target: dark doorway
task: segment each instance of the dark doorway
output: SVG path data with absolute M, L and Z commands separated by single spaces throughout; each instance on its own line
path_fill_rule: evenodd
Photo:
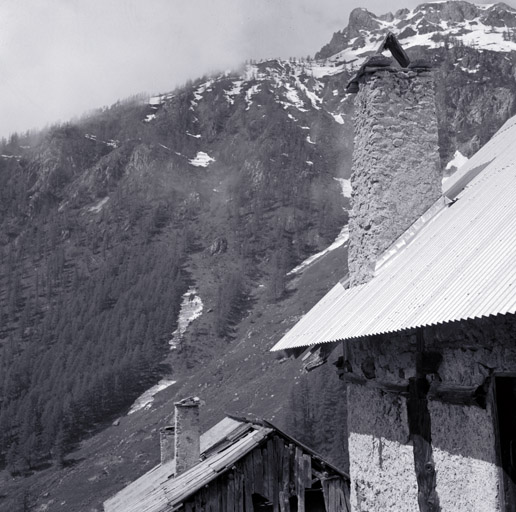
M 495 384 L 496 402 L 499 450 L 500 460 L 503 471 L 503 480 L 505 512 L 516 512 L 516 377 L 495 377 Z
M 253 493 L 252 496 L 253 508 L 253 512 L 273 512 L 273 505 L 270 500 L 257 493 Z
M 315 512 L 326 512 L 324 497 L 322 489 L 305 489 L 305 507 L 306 511 Z

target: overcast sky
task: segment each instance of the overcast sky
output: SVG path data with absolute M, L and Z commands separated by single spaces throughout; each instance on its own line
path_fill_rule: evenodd
M 389 2 L 378 0 L 0 0 L 0 136 L 43 126 L 48 123 L 67 120 L 90 109 L 112 104 L 117 100 L 141 92 L 151 93 L 168 91 L 190 78 L 196 78 L 211 71 L 235 67 L 246 59 L 312 55 L 330 40 L 332 33 L 346 27 L 350 11 L 356 7 L 364 7 L 377 14 L 418 5 L 422 1 L 410 0 L 396 0 Z

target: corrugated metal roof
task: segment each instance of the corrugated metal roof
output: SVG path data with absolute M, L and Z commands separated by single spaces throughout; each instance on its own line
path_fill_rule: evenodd
M 446 207 L 442 198 L 433 208 L 433 216 L 418 223 L 395 243 L 377 267 L 374 279 L 367 283 L 347 290 L 340 282 L 276 344 L 272 350 L 288 349 L 454 321 L 516 312 L 516 117 L 509 120 L 486 145 L 463 166 L 446 184 L 444 195 L 456 201 Z
M 166 510 L 174 510 L 174 506 L 178 505 L 186 498 L 195 492 L 227 468 L 232 466 L 237 460 L 248 453 L 273 431 L 267 426 L 248 422 L 226 417 L 221 421 L 201 436 L 201 453 L 207 456 L 206 460 L 202 461 L 186 472 L 174 478 L 175 468 L 175 461 L 171 461 L 165 464 L 157 466 L 130 484 L 104 503 L 104 511 L 109 512 L 158 512 Z

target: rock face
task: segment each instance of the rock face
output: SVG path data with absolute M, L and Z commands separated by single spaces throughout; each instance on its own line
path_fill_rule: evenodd
M 438 148 L 437 122 L 432 74 L 426 71 L 381 70 L 367 77 L 361 85 L 355 101 L 355 143 L 351 181 L 353 191 L 348 260 L 351 284 L 356 285 L 366 282 L 372 277 L 377 258 L 386 249 L 418 218 L 437 200 L 441 192 L 441 177 Z

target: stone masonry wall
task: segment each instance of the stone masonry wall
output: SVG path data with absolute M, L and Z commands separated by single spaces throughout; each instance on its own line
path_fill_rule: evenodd
M 439 497 L 440 512 L 500 512 L 500 491 L 499 470 L 496 461 L 494 422 L 490 403 L 486 409 L 448 404 L 436 401 L 429 401 L 429 408 L 431 417 L 433 453 L 436 473 L 436 491 Z
M 491 317 L 422 328 L 424 349 L 428 353 L 438 353 L 442 358 L 435 371 L 429 372 L 426 378 L 430 386 L 435 384 L 465 388 L 486 385 L 488 394 L 485 407 L 452 404 L 442 399 L 429 397 L 428 401 L 431 429 L 431 441 L 436 479 L 436 489 L 440 512 L 500 512 L 500 470 L 497 459 L 495 425 L 492 398 L 493 376 L 499 374 L 516 374 L 516 315 L 501 315 Z M 409 431 L 405 395 L 373 387 L 388 383 L 399 386 L 408 385 L 415 375 L 416 359 L 416 332 L 411 332 L 380 335 L 347 342 L 347 353 L 346 371 L 363 380 L 365 384 L 348 384 L 348 425 L 352 506 L 354 512 L 378 512 L 386 510 L 418 510 L 414 457 Z M 391 504 L 400 499 L 398 508 Z
M 348 383 L 348 415 L 350 471 L 351 485 L 351 504 L 353 512 L 393 511 L 418 512 L 417 482 L 414 471 L 414 457 L 408 427 L 406 398 Z
M 441 175 L 438 148 L 437 124 L 432 73 L 428 71 L 399 70 L 395 72 L 386 70 L 365 76 L 355 99 L 355 138 L 351 182 L 353 191 L 348 262 L 352 286 L 368 281 L 372 276 L 377 258 L 386 249 L 419 217 L 437 200 L 441 193 Z

